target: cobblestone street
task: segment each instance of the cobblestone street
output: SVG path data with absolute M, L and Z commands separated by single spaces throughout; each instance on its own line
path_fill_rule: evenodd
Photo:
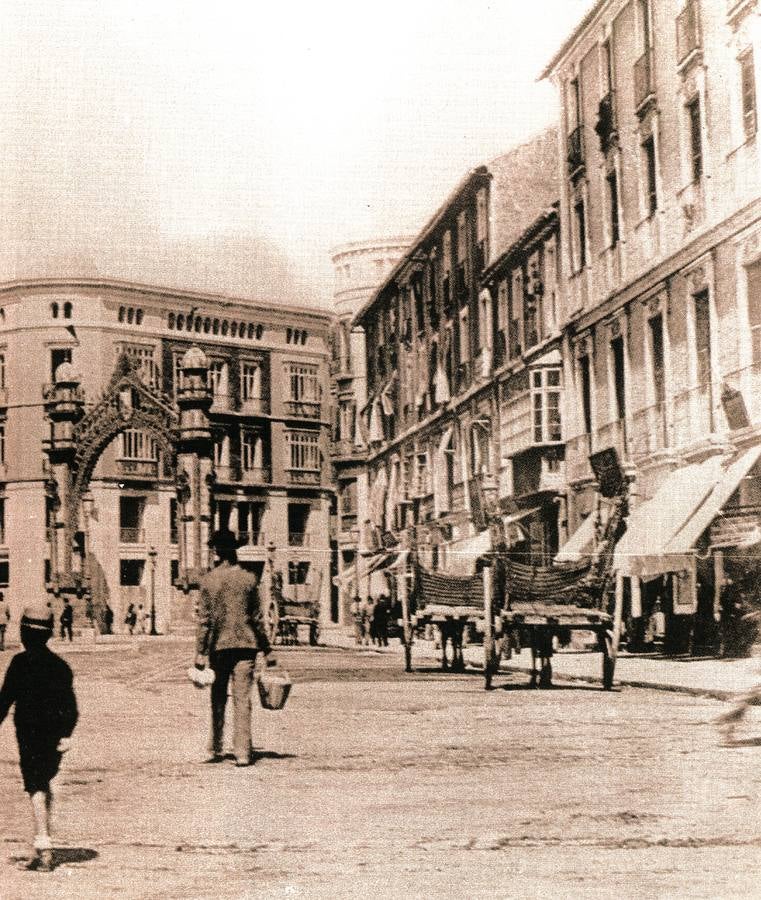
M 249 769 L 203 764 L 207 698 L 184 679 L 191 650 L 189 643 L 142 643 L 67 654 L 76 676 L 82 719 L 57 783 L 57 868 L 52 875 L 17 872 L 9 861 L 4 866 L 1 897 L 274 897 L 603 896 L 676 897 L 756 896 L 761 860 L 759 747 L 720 748 L 712 720 L 723 706 L 714 700 L 634 689 L 608 694 L 590 686 L 561 686 L 549 691 L 526 691 L 523 676 L 511 676 L 506 687 L 485 694 L 477 675 L 445 676 L 431 669 L 404 676 L 397 655 L 325 649 L 283 649 L 278 655 L 296 683 L 285 712 L 255 714 L 256 765 Z M 6 860 L 25 849 L 29 834 L 28 811 L 18 775 L 12 727 L 7 723 L 0 733 L 0 780 L 5 807 L 1 834 Z

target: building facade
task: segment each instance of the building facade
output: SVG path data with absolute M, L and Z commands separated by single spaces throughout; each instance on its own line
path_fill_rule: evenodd
M 540 280 L 539 270 L 547 260 L 532 255 L 549 240 L 542 224 L 536 224 L 536 233 L 526 234 L 556 199 L 557 137 L 552 130 L 468 174 L 453 191 L 354 320 L 364 330 L 368 399 L 360 422 L 368 444 L 366 503 L 360 549 L 371 560 L 361 580 L 362 595 L 388 592 L 373 552 L 399 543 L 416 549 L 429 566 L 453 571 L 466 563 L 461 546 L 485 529 L 485 510 L 513 492 L 513 459 L 503 463 L 503 437 L 500 430 L 500 391 L 512 371 L 524 365 L 524 355 L 541 354 L 558 325 L 538 320 L 547 312 L 541 304 L 532 307 L 516 284 L 497 302 L 506 272 L 526 268 L 527 291 Z M 527 347 L 509 344 L 506 329 L 510 316 L 528 329 Z M 526 499 L 541 489 L 526 488 Z
M 366 497 L 358 495 L 366 483 L 359 478 L 368 452 L 366 439 L 360 423 L 359 413 L 366 405 L 367 393 L 363 331 L 352 326 L 353 317 L 395 265 L 411 241 L 411 236 L 350 243 L 336 247 L 331 256 L 335 275 L 334 309 L 336 317 L 332 334 L 331 382 L 332 420 L 331 460 L 335 482 L 337 503 L 333 536 L 334 566 L 335 570 L 332 603 L 332 619 L 342 624 L 349 621 L 348 612 L 351 601 L 358 591 L 359 509 L 366 507 Z
M 183 382 L 183 362 L 190 347 L 197 347 L 212 396 L 208 416 L 212 439 L 210 528 L 227 526 L 239 534 L 241 563 L 267 581 L 274 571 L 283 573 L 286 595 L 319 600 L 322 617 L 328 621 L 330 597 L 329 528 L 333 492 L 328 461 L 329 427 L 329 314 L 308 308 L 264 306 L 230 298 L 103 281 L 45 281 L 11 283 L 0 287 L 0 398 L 3 404 L 0 437 L 2 467 L 0 575 L 16 620 L 22 604 L 52 594 L 50 551 L 55 516 L 49 487 L 50 467 L 42 447 L 51 441 L 49 414 L 52 383 L 71 376 L 85 410 L 93 410 L 125 358 L 171 417 Z M 96 621 L 111 607 L 115 629 L 122 630 L 127 604 L 154 605 L 158 631 L 192 621 L 193 599 L 179 587 L 178 532 L 184 527 L 168 458 L 173 449 L 163 433 L 129 425 L 131 409 L 125 410 L 123 429 L 100 451 L 83 498 L 85 527 L 74 535 L 75 555 L 86 555 L 90 597 Z M 85 608 L 81 600 L 76 616 L 82 625 Z
M 565 461 L 570 528 L 578 527 L 596 503 L 589 456 L 613 446 L 631 481 L 632 515 L 617 556 L 635 644 L 655 610 L 665 613 L 666 643 L 676 650 L 724 641 L 718 622 L 727 624 L 758 577 L 758 561 L 749 566 L 743 550 L 758 538 L 761 480 L 758 466 L 761 432 L 761 158 L 757 136 L 761 23 L 756 0 L 604 0 L 593 7 L 546 69 L 561 97 L 560 209 L 563 285 L 568 323 L 562 344 L 566 397 Z

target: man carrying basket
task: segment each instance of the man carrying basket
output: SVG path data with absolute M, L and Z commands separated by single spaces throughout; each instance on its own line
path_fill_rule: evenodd
M 213 534 L 209 543 L 216 553 L 219 564 L 201 579 L 195 668 L 202 671 L 208 665 L 215 675 L 211 688 L 211 714 L 210 761 L 221 761 L 223 757 L 223 734 L 228 685 L 232 680 L 233 716 L 233 749 L 237 766 L 249 766 L 252 755 L 251 724 L 251 694 L 257 653 L 262 650 L 267 660 L 267 667 L 276 665 L 262 619 L 257 578 L 243 569 L 237 561 L 237 538 L 230 530 L 220 530 Z

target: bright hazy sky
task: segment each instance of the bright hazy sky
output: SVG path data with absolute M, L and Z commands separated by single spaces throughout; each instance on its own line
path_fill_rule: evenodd
M 387 0 L 381 3 L 316 2 L 262 3 L 255 0 L 2 0 L 0 7 L 0 276 L 93 274 L 325 304 L 333 288 L 329 251 L 335 244 L 369 237 L 416 233 L 469 167 L 487 161 L 555 118 L 553 87 L 534 80 L 589 4 L 589 0 Z

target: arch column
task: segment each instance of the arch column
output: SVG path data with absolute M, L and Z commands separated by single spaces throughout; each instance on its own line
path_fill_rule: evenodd
M 197 588 L 200 577 L 210 568 L 211 558 L 208 543 L 211 529 L 212 493 L 214 478 L 212 453 L 213 445 L 208 415 L 213 398 L 208 382 L 208 359 L 199 347 L 192 347 L 181 360 L 182 384 L 177 396 L 180 418 L 177 442 L 177 489 L 179 528 L 178 538 L 180 579 L 182 588 L 187 591 Z

